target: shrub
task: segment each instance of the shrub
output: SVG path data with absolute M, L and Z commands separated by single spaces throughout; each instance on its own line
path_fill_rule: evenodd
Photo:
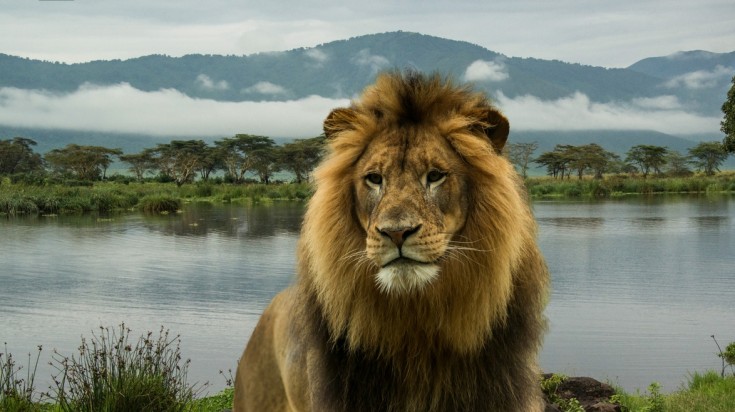
M 122 323 L 117 330 L 100 327 L 99 335 L 94 334 L 89 342 L 84 337 L 77 356 L 65 357 L 55 352 L 53 356 L 53 363 L 59 374 L 54 376 L 55 392 L 52 396 L 61 411 L 104 411 L 108 412 L 125 411 L 185 411 L 199 390 L 189 385 L 185 381 L 190 360 L 181 363 L 180 336 L 170 339 L 168 330 L 161 329 L 156 339 L 151 331 L 140 337 L 135 344 L 130 342 L 130 331 Z
M 175 212 L 181 208 L 181 201 L 168 195 L 149 195 L 142 198 L 139 203 L 139 207 L 146 213 L 170 213 Z
M 19 214 L 38 214 L 38 207 L 32 200 L 24 196 L 10 194 L 9 196 L 4 196 L 0 195 L 0 214 L 16 215 Z
M 214 189 L 212 185 L 208 184 L 197 184 L 194 193 L 197 197 L 209 197 L 213 195 L 214 191 Z

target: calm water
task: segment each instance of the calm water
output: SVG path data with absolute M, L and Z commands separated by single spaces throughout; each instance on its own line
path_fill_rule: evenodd
M 182 337 L 183 356 L 193 359 L 188 380 L 211 383 L 210 392 L 220 390 L 226 383 L 217 371 L 233 369 L 262 309 L 274 294 L 292 281 L 295 249 L 303 205 L 290 203 L 266 207 L 190 206 L 180 215 L 151 217 L 140 214 L 0 219 L 0 339 L 19 360 L 38 345 L 44 346 L 39 375 L 44 390 L 51 372 L 46 364 L 53 348 L 69 356 L 77 349 L 82 335 L 88 336 L 101 325 L 114 326 L 124 321 L 135 336 L 164 326 Z M 632 391 L 657 379 L 668 390 L 676 389 L 691 371 L 720 367 L 710 335 L 715 334 L 723 344 L 735 340 L 735 197 L 657 198 L 595 203 L 538 202 L 533 204 L 540 228 L 540 241 L 553 275 L 553 292 L 547 312 L 551 325 L 540 360 L 545 370 L 612 380 Z

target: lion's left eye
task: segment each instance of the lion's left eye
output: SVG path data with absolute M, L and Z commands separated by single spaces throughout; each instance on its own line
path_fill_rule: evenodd
M 431 184 L 433 183 L 437 183 L 441 181 L 447 176 L 447 172 L 445 172 L 437 170 L 433 170 L 428 173 L 426 177 L 427 183 Z
M 366 175 L 365 180 L 374 185 L 378 185 L 378 186 L 382 184 L 383 179 L 381 175 L 377 173 L 370 173 Z

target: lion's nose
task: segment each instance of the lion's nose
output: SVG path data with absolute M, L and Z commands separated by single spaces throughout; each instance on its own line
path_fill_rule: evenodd
M 376 228 L 382 235 L 389 237 L 399 250 L 406 240 L 420 229 L 420 225 L 414 227 L 394 228 Z

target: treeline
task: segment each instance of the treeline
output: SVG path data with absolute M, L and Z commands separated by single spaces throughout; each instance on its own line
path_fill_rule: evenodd
M 602 179 L 604 174 L 622 174 L 641 175 L 644 179 L 650 175 L 676 177 L 692 176 L 694 168 L 708 176 L 714 175 L 729 155 L 721 142 L 714 141 L 700 143 L 689 149 L 687 156 L 663 146 L 645 145 L 635 145 L 627 151 L 624 158 L 615 153 L 608 151 L 596 143 L 576 146 L 570 145 L 556 145 L 552 150 L 533 157 L 538 146 L 538 142 L 526 143 L 512 143 L 507 146 L 507 153 L 510 159 L 518 168 L 525 178 L 530 165 L 534 163 L 545 168 L 547 175 L 560 179 L 569 178 L 574 175 L 581 179 L 586 175 L 590 175 L 597 179 Z
M 269 184 L 275 172 L 286 171 L 292 173 L 297 183 L 307 181 L 311 172 L 321 159 L 324 149 L 324 136 L 298 140 L 278 146 L 270 137 L 245 134 L 238 134 L 233 137 L 223 138 L 210 145 L 202 140 L 174 140 L 145 149 L 138 153 L 124 154 L 120 149 L 72 144 L 48 152 L 42 156 L 34 151 L 35 141 L 22 137 L 0 140 L 0 175 L 10 176 L 13 181 L 36 182 L 51 178 L 84 181 L 84 182 L 108 180 L 107 172 L 111 164 L 117 160 L 127 164 L 132 177 L 138 181 L 152 179 L 162 182 L 175 182 L 178 186 L 192 182 L 197 178 L 206 182 L 218 171 L 223 172 L 225 182 L 242 183 L 254 176 L 262 183 Z
M 0 140 L 0 175 L 10 176 L 13 181 L 32 183 L 50 179 L 89 182 L 104 180 L 126 179 L 139 181 L 152 180 L 175 183 L 179 186 L 196 180 L 207 181 L 217 172 L 221 172 L 219 180 L 230 183 L 258 182 L 268 184 L 272 182 L 273 175 L 280 171 L 290 172 L 297 183 L 308 181 L 311 173 L 324 154 L 324 136 L 298 140 L 278 146 L 270 137 L 244 134 L 217 140 L 212 146 L 201 140 L 174 140 L 145 149 L 138 153 L 124 154 L 120 149 L 72 144 L 48 152 L 42 156 L 34 151 L 35 141 L 22 137 Z M 512 143 L 506 146 L 506 154 L 525 178 L 531 163 L 545 168 L 548 175 L 558 179 L 574 176 L 581 180 L 586 174 L 601 180 L 605 174 L 622 174 L 639 175 L 643 177 L 653 176 L 685 177 L 693 174 L 692 167 L 708 176 L 715 174 L 729 155 L 721 142 L 701 142 L 689 149 L 687 156 L 662 146 L 646 145 L 634 145 L 622 157 L 594 143 L 585 145 L 557 145 L 550 151 L 534 156 L 539 143 Z M 128 165 L 129 176 L 107 176 L 107 172 L 112 163 L 118 160 Z

